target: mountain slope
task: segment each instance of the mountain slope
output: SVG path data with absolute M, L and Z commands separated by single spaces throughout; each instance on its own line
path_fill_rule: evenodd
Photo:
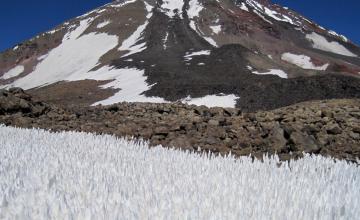
M 216 99 L 219 105 L 227 107 L 236 106 L 248 110 L 269 109 L 313 99 L 360 97 L 360 48 L 344 37 L 325 29 L 295 12 L 264 0 L 226 0 L 222 1 L 188 0 L 129 0 L 113 2 L 72 20 L 0 54 L 0 83 L 6 88 L 15 86 L 30 89 L 33 94 L 59 102 L 66 100 L 66 104 L 110 104 L 123 101 L 156 102 L 163 102 L 180 100 L 191 103 L 202 103 Z

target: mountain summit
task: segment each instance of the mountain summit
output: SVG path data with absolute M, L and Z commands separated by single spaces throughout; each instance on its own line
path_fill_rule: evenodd
M 182 101 L 191 104 L 204 104 L 209 106 L 238 107 L 248 110 L 271 109 L 303 101 L 318 99 L 360 97 L 360 48 L 345 37 L 324 28 L 294 11 L 265 0 L 117 0 L 64 23 L 49 31 L 5 51 L 0 54 L 0 84 L 2 88 L 21 87 L 46 100 L 63 104 L 106 105 L 124 101 L 133 102 L 159 102 Z

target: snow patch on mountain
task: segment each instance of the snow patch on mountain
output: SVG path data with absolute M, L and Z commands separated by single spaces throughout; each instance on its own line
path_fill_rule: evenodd
M 190 0 L 189 3 L 189 7 L 187 11 L 188 16 L 190 21 L 190 26 L 198 35 L 204 39 L 210 44 L 215 47 L 217 47 L 217 44 L 211 37 L 205 36 L 205 34 L 201 32 L 197 26 L 196 25 L 195 18 L 200 16 L 200 13 L 204 8 L 201 3 L 200 4 L 198 0 Z
M 146 28 L 149 23 L 149 20 L 152 16 L 152 11 L 153 7 L 146 2 L 144 1 L 146 8 L 146 9 L 148 13 L 146 17 L 147 19 L 144 24 L 139 26 L 136 30 L 136 31 L 131 34 L 127 39 L 123 41 L 121 46 L 117 49 L 120 51 L 129 51 L 124 55 L 121 57 L 126 57 L 136 53 L 138 53 L 146 49 L 146 42 L 139 43 L 142 39 L 142 34 Z
M 19 65 L 15 67 L 4 73 L 2 77 L 0 78 L 2 79 L 6 79 L 4 80 L 9 79 L 15 77 L 21 74 L 24 70 L 24 66 L 23 65 Z
M 142 102 L 159 103 L 163 103 L 167 102 L 162 98 L 156 97 L 147 97 L 142 93 L 152 88 L 146 82 L 147 77 L 144 74 L 144 70 L 139 70 L 134 68 L 116 69 L 112 69 L 109 67 L 104 67 L 92 73 L 92 79 L 101 80 L 105 80 L 109 78 L 114 77 L 112 82 L 106 84 L 101 86 L 102 88 L 106 88 L 121 89 L 112 96 L 104 100 L 95 103 L 92 105 L 109 105 L 120 102 Z
M 209 37 L 202 36 L 208 43 L 215 47 L 219 47 L 218 46 L 217 44 L 213 38 Z
M 278 157 L 270 158 L 265 157 L 263 162 L 246 156 L 236 159 L 232 157 L 217 157 L 166 149 L 160 146 L 151 148 L 146 143 L 139 141 L 129 141 L 106 135 L 97 136 L 92 134 L 70 132 L 54 133 L 41 130 L 0 127 L 0 219 L 219 219 L 357 219 L 360 214 L 359 196 L 360 170 L 356 164 L 349 163 L 319 156 L 310 156 L 288 163 L 279 163 Z
M 102 22 L 97 25 L 97 28 L 100 29 L 106 26 L 111 23 L 109 20 L 105 20 L 107 21 Z
M 238 99 L 240 98 L 233 94 L 229 95 L 220 94 L 218 95 L 208 95 L 203 97 L 197 98 L 192 98 L 189 96 L 181 101 L 184 103 L 191 105 L 195 105 L 199 106 L 203 105 L 208 107 L 212 107 L 235 108 L 237 98 Z
M 210 27 L 213 32 L 213 33 L 218 34 L 221 32 L 222 26 L 220 25 L 214 25 L 210 26 Z
M 336 33 L 335 31 L 329 30 L 328 33 L 341 39 L 345 42 L 349 42 L 348 38 L 347 38 L 343 35 Z
M 42 61 L 43 60 L 49 55 L 47 54 L 43 54 L 45 55 L 42 55 L 38 57 L 37 58 L 38 61 Z
M 256 14 L 265 21 L 270 24 L 273 25 L 273 23 L 264 17 L 260 12 L 256 11 L 253 12 Z
M 249 10 L 247 6 L 246 6 L 244 2 L 241 2 L 240 9 L 244 10 L 245 11 L 249 12 Z
M 169 35 L 169 31 L 168 33 L 167 31 L 165 37 L 163 41 L 163 47 L 165 51 L 167 48 L 167 43 Z
M 163 4 L 162 3 L 161 8 L 165 10 L 166 15 L 167 15 L 171 18 L 172 18 L 176 15 L 179 15 L 180 18 L 182 18 L 182 9 L 184 5 L 184 1 L 182 0 L 162 0 Z
M 123 1 L 119 2 L 121 1 L 115 1 L 115 5 L 114 3 L 110 3 L 110 7 L 115 8 L 120 8 L 128 4 L 136 2 L 138 0 L 127 0 Z
M 251 72 L 258 75 L 276 75 L 280 77 L 280 78 L 284 78 L 287 79 L 288 77 L 287 72 L 286 74 L 283 70 L 277 69 L 271 69 L 267 72 L 263 72 L 253 71 Z M 252 70 L 252 67 L 248 66 L 248 69 L 251 70 Z
M 91 33 L 84 35 L 81 34 L 88 28 L 91 19 L 87 19 L 81 21 L 79 26 L 65 35 L 61 44 L 49 52 L 47 56 L 35 67 L 34 71 L 6 86 L 9 87 L 20 87 L 24 89 L 29 89 L 47 85 L 62 81 L 69 81 L 73 78 L 79 78 L 86 79 L 86 73 L 88 72 L 96 66 L 100 57 L 113 48 L 118 44 L 118 37 L 109 35 L 105 33 Z
M 89 27 L 90 23 L 94 20 L 93 18 L 89 18 L 80 21 L 78 26 L 74 24 L 68 27 L 68 31 L 69 30 L 67 34 L 66 33 L 62 41 L 63 42 L 69 40 L 75 40 L 80 37 L 81 34 L 85 32 L 85 30 Z
M 200 12 L 203 10 L 203 6 L 200 4 L 198 0 L 190 0 L 189 3 L 189 9 L 187 11 L 188 16 L 191 20 L 192 19 L 196 17 L 199 17 Z
M 353 57 L 357 57 L 357 55 L 353 53 L 346 48 L 342 45 L 335 41 L 330 42 L 324 37 L 314 32 L 310 33 L 312 34 L 307 34 L 306 37 L 313 45 L 313 48 L 342 55 L 347 56 Z
M 282 53 L 281 59 L 295 65 L 300 67 L 304 69 L 322 70 L 326 70 L 328 68 L 329 64 L 325 64 L 321 66 L 316 66 L 311 62 L 311 58 L 305 55 L 298 55 L 290 53 L 284 53 L 283 55 Z
M 294 21 L 294 20 L 287 16 L 287 15 L 279 13 L 278 12 L 267 7 L 261 4 L 257 1 L 251 0 L 246 0 L 246 3 L 254 9 L 254 12 L 265 20 L 271 23 L 271 22 L 267 20 L 264 16 L 265 15 L 274 19 L 278 21 L 286 22 L 291 24 L 294 25 L 299 26 L 299 23 Z
M 141 52 L 146 49 L 146 42 L 139 43 L 140 40 L 142 40 L 142 34 L 148 24 L 148 21 L 147 21 L 142 25 L 141 25 L 137 28 L 135 32 L 132 33 L 127 39 L 123 41 L 121 46 L 120 46 L 118 50 L 121 51 L 129 51 L 124 55 L 121 57 L 126 57 L 131 55 L 134 54 Z
M 184 56 L 184 57 L 186 61 L 189 61 L 193 58 L 191 57 L 205 55 L 210 55 L 211 51 L 209 50 L 201 50 L 203 51 L 199 51 L 188 53 Z

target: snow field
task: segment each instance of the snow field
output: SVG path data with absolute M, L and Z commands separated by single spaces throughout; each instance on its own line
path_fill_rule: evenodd
M 126 57 L 136 53 L 138 53 L 146 49 L 146 42 L 138 43 L 143 39 L 142 35 L 144 31 L 149 23 L 149 19 L 153 16 L 152 11 L 153 7 L 146 2 L 144 0 L 145 7 L 148 13 L 146 17 L 147 19 L 144 24 L 139 26 L 133 33 L 133 34 L 123 41 L 121 46 L 117 49 L 120 51 L 129 51 L 124 55 L 121 57 Z
M 119 92 L 108 98 L 93 104 L 95 105 L 99 104 L 108 105 L 115 103 L 124 101 L 133 102 L 154 102 L 161 103 L 166 101 L 161 98 L 153 97 L 147 97 L 141 94 L 152 87 L 146 83 L 146 78 L 144 75 L 144 71 L 132 68 L 114 69 L 109 66 L 105 66 L 95 71 L 91 71 L 98 63 L 100 57 L 118 45 L 118 37 L 102 33 L 91 33 L 82 35 L 92 22 L 92 19 L 85 19 L 80 21 L 80 25 L 67 33 L 64 37 L 62 44 L 52 50 L 47 54 L 41 57 L 41 61 L 36 67 L 34 71 L 26 76 L 15 81 L 6 87 L 16 86 L 28 89 L 39 87 L 62 81 L 75 81 L 88 79 L 97 80 L 114 80 L 102 86 L 104 88 L 122 89 Z M 138 43 L 142 38 L 142 33 L 148 24 L 148 20 L 142 25 L 140 25 L 134 33 L 121 43 L 120 50 L 128 51 L 123 57 L 140 52 L 146 49 L 145 43 Z M 3 79 L 16 76 L 24 70 L 23 66 L 18 66 L 4 74 Z M 147 18 L 149 19 L 152 15 L 151 11 L 152 7 L 144 1 L 148 13 Z M 97 25 L 98 28 L 106 27 L 111 21 L 105 21 Z M 51 69 L 51 74 L 48 73 Z
M 209 50 L 201 50 L 203 51 L 190 52 L 186 53 L 186 55 L 184 57 L 186 61 L 188 61 L 193 60 L 191 59 L 195 56 L 208 55 L 212 54 L 211 53 L 211 51 Z
M 259 75 L 277 75 L 278 77 L 287 79 L 288 77 L 287 72 L 286 74 L 283 70 L 277 69 L 271 69 L 269 70 L 267 71 L 269 72 L 264 72 L 252 71 L 252 73 Z
M 125 1 L 121 1 L 117 2 L 114 4 L 115 3 L 110 3 L 110 7 L 116 8 L 120 8 L 123 7 L 128 4 L 136 2 L 138 0 L 127 0 Z
M 205 36 L 204 35 L 198 27 L 197 27 L 194 19 L 200 16 L 200 12 L 204 9 L 203 5 L 197 0 L 190 0 L 189 3 L 189 8 L 187 11 L 188 16 L 190 20 L 190 26 L 198 35 L 204 39 L 210 44 L 215 47 L 217 47 L 217 43 L 211 37 Z
M 61 81 L 70 81 L 73 79 L 88 79 L 86 73 L 96 66 L 100 57 L 118 44 L 118 38 L 115 36 L 109 35 L 105 33 L 90 33 L 85 35 L 81 35 L 89 26 L 91 19 L 86 19 L 81 21 L 79 26 L 65 35 L 60 45 L 49 52 L 47 56 L 36 66 L 33 72 L 15 81 L 11 84 L 7 85 L 9 87 L 20 87 L 24 89 L 29 89 L 51 84 Z M 51 74 L 49 74 L 49 70 L 51 70 Z
M 282 53 L 281 59 L 285 61 L 300 67 L 304 69 L 322 70 L 326 70 L 327 69 L 329 65 L 328 63 L 321 66 L 316 66 L 311 62 L 311 58 L 305 55 L 300 55 L 289 53 L 284 53 L 283 55 Z
M 107 21 L 104 21 L 98 24 L 97 27 L 98 28 L 100 29 L 106 26 L 112 22 L 109 20 L 105 20 Z
M 241 2 L 240 8 L 245 11 L 249 12 L 249 10 L 245 3 L 243 2 Z
M 149 149 L 146 143 L 125 140 L 106 135 L 102 136 L 75 132 L 51 133 L 40 130 L 27 130 L 0 126 L 0 219 L 280 219 L 356 219 L 360 214 L 360 168 L 352 164 L 318 156 L 314 157 L 307 156 L 303 159 L 278 166 L 278 158 L 266 159 L 262 162 L 245 157 L 238 159 L 230 157 L 213 157 L 157 147 Z
M 17 76 L 21 74 L 24 70 L 24 66 L 20 65 L 17 66 L 4 73 L 2 77 L 0 78 L 7 80 L 5 79 L 9 79 Z
M 94 103 L 93 106 L 95 106 L 99 104 L 104 105 L 109 105 L 120 102 L 141 102 L 162 103 L 166 103 L 165 99 L 158 97 L 147 97 L 142 93 L 152 88 L 146 82 L 147 77 L 144 74 L 144 70 L 141 70 L 134 68 L 112 69 L 109 67 L 103 67 L 93 73 L 93 79 L 98 79 L 95 77 L 99 76 L 103 77 L 108 75 L 113 81 L 99 87 L 108 88 L 121 89 L 112 96 L 104 100 Z
M 333 41 L 329 42 L 326 38 L 314 32 L 310 33 L 312 34 L 307 34 L 306 37 L 313 45 L 313 48 L 342 55 L 347 56 L 353 57 L 357 57 L 357 55 L 348 50 L 348 49 L 339 43 L 335 41 Z
M 214 25 L 209 27 L 211 28 L 213 33 L 218 34 L 221 32 L 222 26 L 220 25 Z
M 238 99 L 240 98 L 233 94 L 229 95 L 219 94 L 221 95 L 208 95 L 203 97 L 197 98 L 191 98 L 190 96 L 180 101 L 189 105 L 195 105 L 199 106 L 203 105 L 209 107 L 216 107 L 231 108 L 235 108 L 237 98 Z
M 182 0 L 163 0 L 163 5 L 162 3 L 161 7 L 166 10 L 166 15 L 172 18 L 176 15 L 179 15 L 180 18 L 182 18 L 182 10 L 184 3 L 184 1 Z
M 253 12 L 254 12 L 266 21 L 271 23 L 272 25 L 272 22 L 268 21 L 262 14 L 266 15 L 278 21 L 286 22 L 291 24 L 294 25 L 298 25 L 298 23 L 293 21 L 292 19 L 287 16 L 283 14 L 281 14 L 275 11 L 270 9 L 271 8 L 266 7 L 258 2 L 253 0 L 246 0 L 246 4 L 247 4 L 253 8 Z M 243 4 L 239 7 L 242 9 L 248 11 L 246 5 Z

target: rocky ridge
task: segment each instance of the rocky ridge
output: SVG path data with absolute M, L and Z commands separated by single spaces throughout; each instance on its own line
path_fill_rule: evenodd
M 36 100 L 19 88 L 13 88 L 8 91 L 0 90 L 0 123 L 9 126 L 49 129 L 53 131 L 74 131 L 93 132 L 101 134 L 110 134 L 122 137 L 133 137 L 149 141 L 152 146 L 160 144 L 167 147 L 173 147 L 191 151 L 210 152 L 223 155 L 230 153 L 237 156 L 250 154 L 259 158 L 266 154 L 278 153 L 282 160 L 301 157 L 304 153 L 319 154 L 355 162 L 360 158 L 360 99 L 340 99 L 299 103 L 291 106 L 270 111 L 261 111 L 254 113 L 243 113 L 241 109 L 225 108 L 208 108 L 204 106 L 187 105 L 180 103 L 163 104 L 147 103 L 119 103 L 111 106 L 81 107 L 66 108 L 44 103 Z

